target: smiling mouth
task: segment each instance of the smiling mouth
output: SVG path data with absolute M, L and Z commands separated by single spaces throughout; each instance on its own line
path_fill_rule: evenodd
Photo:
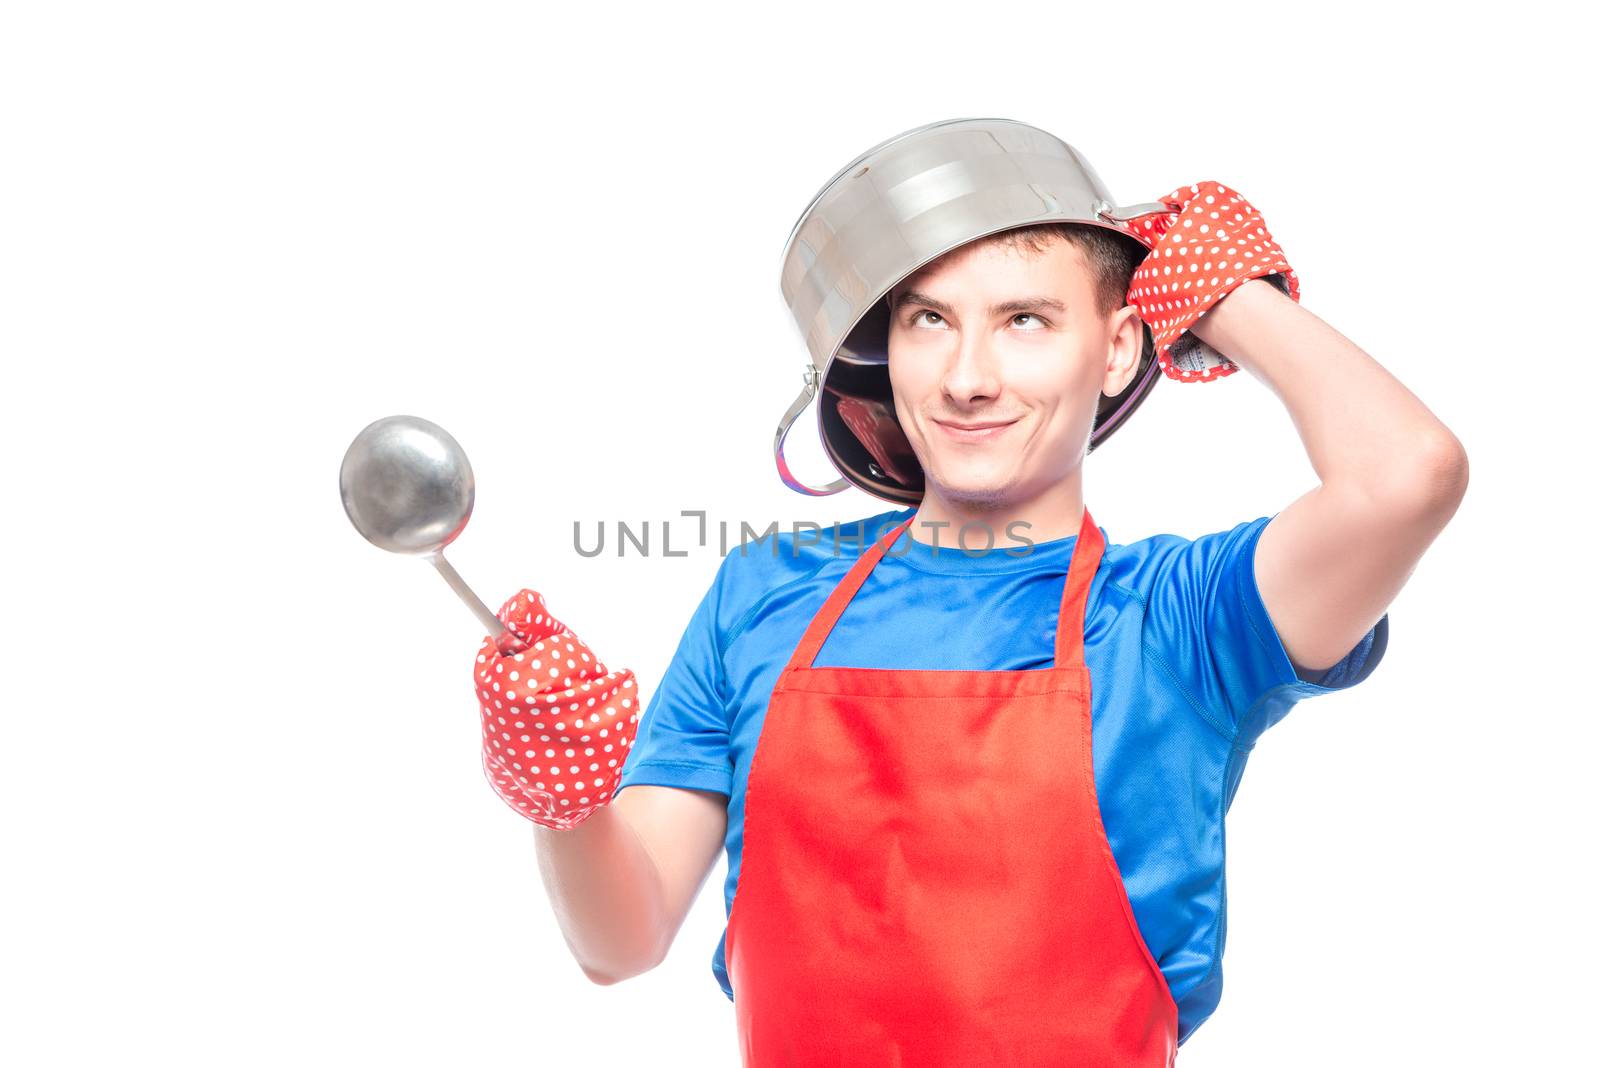
M 989 422 L 965 424 L 949 423 L 938 420 L 933 420 L 948 436 L 957 441 L 984 441 L 998 436 L 1011 426 L 1015 424 L 1016 420 L 1001 422 Z

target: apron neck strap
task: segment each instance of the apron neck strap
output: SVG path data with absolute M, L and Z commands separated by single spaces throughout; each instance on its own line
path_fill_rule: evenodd
M 1086 506 L 1064 585 L 1056 634 L 1055 667 L 1083 666 L 1083 631 L 1088 595 L 1103 552 L 1104 540 Z M 806 669 L 811 667 L 817 654 L 850 601 L 891 545 L 909 528 L 917 517 L 913 514 L 883 536 L 855 562 L 814 617 L 788 663 L 788 669 Z
M 1085 506 L 1063 591 L 1056 634 L 1055 663 L 1056 668 L 1084 666 L 1084 626 L 1089 592 L 1103 553 L 1104 540 L 1089 511 Z

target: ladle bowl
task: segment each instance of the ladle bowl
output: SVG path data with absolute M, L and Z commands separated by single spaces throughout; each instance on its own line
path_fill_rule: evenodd
M 483 603 L 445 559 L 442 551 L 460 535 L 471 515 L 475 498 L 475 484 L 470 462 L 458 442 L 440 426 L 418 416 L 396 415 L 375 420 L 360 432 L 348 448 L 340 468 L 340 496 L 351 525 L 371 543 L 392 553 L 425 556 L 488 630 L 502 652 L 520 652 L 525 647 Z

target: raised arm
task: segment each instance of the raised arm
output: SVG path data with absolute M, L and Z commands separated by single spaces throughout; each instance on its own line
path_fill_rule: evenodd
M 1261 533 L 1254 568 L 1261 596 L 1293 662 L 1315 671 L 1332 666 L 1382 617 L 1425 551 L 1455 514 L 1468 484 L 1468 462 L 1462 443 L 1408 389 L 1358 346 L 1262 278 L 1253 278 L 1233 290 L 1190 328 L 1196 336 L 1266 383 L 1287 408 L 1321 484 L 1282 509 Z

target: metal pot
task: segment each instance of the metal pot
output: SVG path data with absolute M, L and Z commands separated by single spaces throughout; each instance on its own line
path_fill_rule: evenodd
M 1017 227 L 1067 221 L 1100 226 L 1137 244 L 1142 254 L 1150 247 L 1132 232 L 1131 219 L 1174 209 L 1161 202 L 1118 207 L 1088 161 L 1067 143 L 1031 125 L 996 117 L 939 121 L 907 131 L 868 150 L 829 179 L 797 221 L 782 252 L 782 293 L 810 352 L 802 391 L 784 414 L 775 435 L 774 453 L 780 477 L 791 489 L 810 495 L 831 495 L 853 484 L 881 499 L 901 505 L 921 502 L 923 472 L 895 418 L 887 364 L 889 314 L 886 295 L 895 285 L 940 256 L 974 240 Z M 792 474 L 783 455 L 784 437 L 800 413 L 818 396 L 819 430 L 826 454 L 843 477 L 816 489 Z M 1125 423 L 1160 377 L 1149 329 L 1145 328 L 1144 350 L 1133 381 L 1117 397 L 1102 396 L 1089 444 L 1090 452 Z

